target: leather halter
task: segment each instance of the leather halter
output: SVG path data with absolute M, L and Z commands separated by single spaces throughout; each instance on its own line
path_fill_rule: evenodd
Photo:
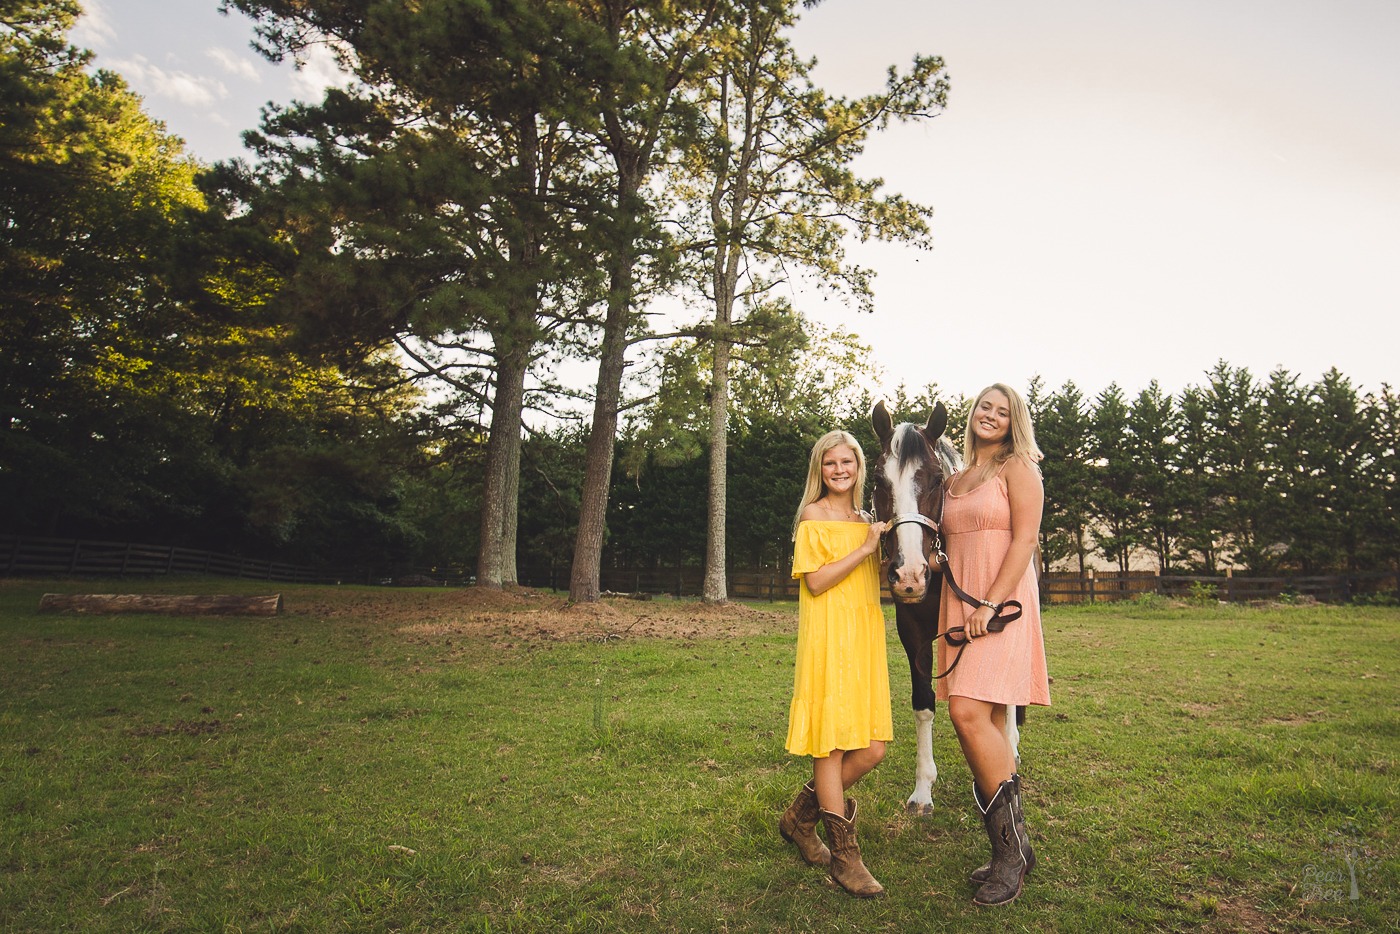
M 892 534 L 899 525 L 906 524 L 918 524 L 932 532 L 935 537 L 935 541 L 941 541 L 941 536 L 939 524 L 935 520 L 920 513 L 904 513 L 893 516 L 889 521 L 889 525 L 886 534 Z

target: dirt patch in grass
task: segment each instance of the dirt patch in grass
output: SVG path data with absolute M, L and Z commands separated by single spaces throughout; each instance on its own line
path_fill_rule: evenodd
M 507 642 L 608 640 L 658 638 L 690 639 L 750 635 L 796 629 L 796 618 L 790 609 L 771 609 L 761 605 L 734 603 L 711 605 L 697 601 L 666 598 L 639 599 L 623 596 L 606 596 L 597 602 L 572 604 L 559 594 L 525 588 L 488 589 L 471 587 L 439 590 L 358 590 L 346 592 L 307 591 L 303 602 L 295 591 L 283 594 L 287 614 L 383 625 L 409 635 L 437 640 L 445 636 L 484 637 Z
M 1325 716 L 1328 711 L 1320 709 L 1301 713 L 1291 713 L 1284 716 L 1263 718 L 1261 722 L 1267 724 L 1297 725 L 1315 722 Z

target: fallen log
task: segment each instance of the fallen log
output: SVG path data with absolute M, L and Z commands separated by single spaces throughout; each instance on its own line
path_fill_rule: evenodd
M 40 612 L 65 612 L 87 614 L 146 613 L 181 615 L 220 615 L 275 616 L 282 610 L 281 594 L 248 596 L 244 595 L 156 595 L 134 594 L 43 594 L 39 606 Z

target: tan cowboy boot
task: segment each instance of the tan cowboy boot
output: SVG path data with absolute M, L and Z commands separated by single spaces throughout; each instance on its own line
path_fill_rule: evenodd
M 1028 879 L 1036 865 L 1037 860 L 1031 845 L 1029 834 L 1026 825 L 1023 811 L 1020 774 L 1016 773 L 1011 776 L 1014 787 L 1013 809 L 1016 826 L 1020 838 L 1022 852 L 1026 863 L 1025 878 Z M 969 878 L 972 883 L 979 886 L 985 883 L 990 876 L 990 862 L 971 872 Z M 974 783 L 974 795 L 980 811 L 984 813 L 986 809 L 981 794 Z
M 803 859 L 810 865 L 830 866 L 831 852 L 814 830 L 821 816 L 813 781 L 807 781 L 793 802 L 781 816 L 778 827 L 783 838 L 797 847 Z
M 830 874 L 832 879 L 853 896 L 864 898 L 876 897 L 884 894 L 884 888 L 870 873 L 863 863 L 856 835 L 856 801 L 847 798 L 846 805 L 846 814 L 842 816 L 826 810 L 821 810 L 821 816 L 826 828 L 831 852 Z

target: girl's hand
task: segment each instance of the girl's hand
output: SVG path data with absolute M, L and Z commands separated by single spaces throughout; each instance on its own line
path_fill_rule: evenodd
M 991 608 L 984 606 L 979 606 L 967 617 L 966 626 L 966 634 L 968 638 L 976 638 L 988 633 L 987 625 L 994 616 L 994 612 Z
M 868 528 L 867 538 L 862 547 L 866 554 L 875 554 L 879 552 L 881 536 L 889 529 L 889 523 L 876 521 L 871 523 Z

